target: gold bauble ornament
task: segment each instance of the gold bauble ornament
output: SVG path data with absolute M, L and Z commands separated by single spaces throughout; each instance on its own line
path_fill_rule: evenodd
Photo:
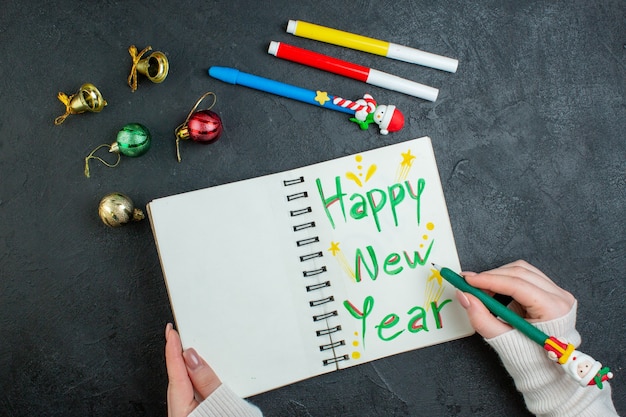
M 145 218 L 143 211 L 134 207 L 133 201 L 127 195 L 117 192 L 116 192 L 105 195 L 100 202 L 98 212 L 100 217 L 104 224 L 110 227 L 118 227 L 133 221 L 139 221 Z

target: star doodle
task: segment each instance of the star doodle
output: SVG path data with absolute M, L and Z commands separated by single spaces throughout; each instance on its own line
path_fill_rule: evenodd
M 443 278 L 438 270 L 434 269 L 431 268 L 430 270 L 432 274 L 428 277 L 427 281 L 432 281 L 433 279 L 437 280 L 440 286 L 442 285 L 442 282 Z
M 412 165 L 412 161 L 417 157 L 411 154 L 411 150 L 410 149 L 405 153 L 401 153 L 401 154 L 403 158 L 401 165 L 405 166 L 409 166 Z
M 339 247 L 339 242 L 332 242 L 331 240 L 331 247 L 327 250 L 331 251 L 333 256 L 336 256 L 337 252 L 340 252 L 341 250 Z

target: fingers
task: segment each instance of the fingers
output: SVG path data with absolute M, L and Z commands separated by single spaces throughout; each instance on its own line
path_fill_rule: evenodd
M 178 383 L 183 385 L 187 382 L 191 387 L 191 382 L 188 377 L 187 370 L 183 357 L 183 351 L 179 335 L 173 328 L 172 324 L 168 323 L 166 327 L 165 334 L 166 339 L 165 354 L 167 371 L 170 382 Z
M 519 277 L 536 285 L 546 291 L 559 295 L 563 294 L 565 292 L 540 270 L 527 262 L 522 260 L 518 260 L 509 264 L 504 265 L 491 271 L 486 271 L 486 273 L 502 273 L 506 275 Z
M 460 304 L 465 308 L 472 326 L 480 335 L 486 339 L 490 339 L 500 335 L 512 329 L 511 327 L 505 323 L 499 320 L 491 314 L 481 301 L 472 295 L 457 290 L 457 298 Z
M 198 404 L 194 397 L 194 390 L 191 379 L 189 378 L 186 364 L 183 358 L 183 353 L 181 341 L 179 335 L 173 328 L 172 324 L 167 324 L 165 332 L 166 341 L 165 352 L 166 364 L 169 383 L 167 393 L 168 415 L 170 417 L 188 416 L 191 412 Z
M 478 274 L 469 273 L 465 275 L 467 282 L 488 292 L 502 294 L 510 296 L 520 305 L 525 312 L 526 317 L 532 321 L 545 321 L 561 317 L 569 312 L 575 301 L 574 297 L 568 292 L 560 288 L 541 271 L 524 261 L 517 261 L 498 268 Z
M 192 347 L 184 351 L 183 355 L 186 367 L 186 371 L 190 378 L 194 388 L 200 397 L 201 400 L 203 400 L 213 393 L 221 384 L 221 382 L 219 378 L 213 370 L 206 362 Z
M 172 325 L 168 324 L 165 331 L 166 341 L 165 355 L 169 382 L 168 389 L 168 411 L 170 417 L 186 416 L 199 404 L 195 397 L 196 392 L 201 401 L 213 393 L 221 384 L 220 380 L 212 369 L 198 354 L 193 347 L 183 351 L 179 334 L 174 330 Z

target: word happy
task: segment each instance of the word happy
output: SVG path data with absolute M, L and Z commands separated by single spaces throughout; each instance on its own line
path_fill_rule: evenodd
M 411 203 L 414 207 L 416 224 L 420 225 L 421 196 L 425 186 L 425 180 L 420 177 L 415 188 L 408 181 L 393 184 L 384 189 L 373 188 L 364 194 L 354 193 L 349 196 L 343 190 L 340 176 L 336 176 L 334 190 L 327 194 L 324 190 L 320 178 L 316 179 L 317 188 L 328 219 L 331 225 L 335 229 L 335 220 L 330 208 L 334 203 L 339 203 L 339 211 L 345 223 L 350 219 L 357 221 L 366 220 L 373 221 L 378 232 L 382 232 L 381 217 L 386 211 L 392 218 L 395 226 L 399 226 L 397 208 L 402 204 Z

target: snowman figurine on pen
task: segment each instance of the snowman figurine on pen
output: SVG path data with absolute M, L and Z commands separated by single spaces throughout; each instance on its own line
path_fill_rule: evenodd
M 353 102 L 339 98 L 335 99 L 334 104 L 343 106 L 349 104 L 349 107 L 355 109 L 355 113 L 354 117 L 350 118 L 350 121 L 357 123 L 361 129 L 366 130 L 371 123 L 378 125 L 381 134 L 386 135 L 391 132 L 395 132 L 401 130 L 404 125 L 404 115 L 397 109 L 395 105 L 377 105 L 377 103 L 371 95 L 365 93 L 364 97 Z

